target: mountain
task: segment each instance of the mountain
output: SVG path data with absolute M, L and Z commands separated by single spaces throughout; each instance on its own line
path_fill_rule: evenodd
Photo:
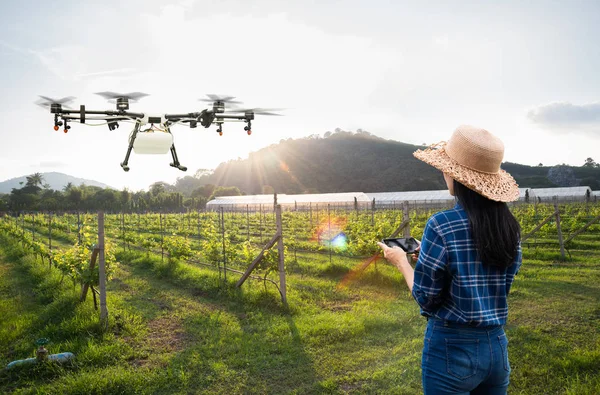
M 308 193 L 351 192 L 355 191 L 374 192 L 445 189 L 446 185 L 439 171 L 413 157 L 413 152 L 424 147 L 381 138 L 364 131 L 348 132 L 338 130 L 334 133 L 326 133 L 325 138 L 315 135 L 306 138 L 285 140 L 250 154 L 247 159 L 239 159 L 221 163 L 212 173 L 195 180 L 191 177 L 185 177 L 187 195 L 191 187 L 190 181 L 197 182 L 198 186 L 206 184 L 221 186 L 236 186 L 245 194 L 255 194 L 276 192 L 289 194 Z M 530 166 L 505 162 L 501 167 L 513 175 L 520 187 L 532 188 L 585 185 L 595 190 L 600 189 L 600 167 L 548 166 Z
M 54 172 L 49 172 L 45 173 L 41 173 L 45 184 L 49 184 L 51 189 L 60 190 L 70 182 L 75 186 L 78 186 L 83 183 L 89 186 L 97 186 L 103 188 L 109 188 L 114 189 L 107 185 L 93 180 L 79 178 L 62 173 Z M 26 183 L 26 176 L 23 176 L 0 182 L 0 193 L 10 193 L 13 188 L 22 188 Z

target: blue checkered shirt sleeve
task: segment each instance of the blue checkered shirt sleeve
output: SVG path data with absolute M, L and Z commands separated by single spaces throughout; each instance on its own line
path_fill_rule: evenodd
M 414 277 L 412 295 L 421 308 L 428 313 L 443 302 L 444 287 L 449 274 L 447 270 L 448 259 L 447 250 L 444 244 L 444 240 L 436 230 L 436 224 L 434 219 L 430 218 L 426 224 L 421 242 L 420 253 L 414 271 Z

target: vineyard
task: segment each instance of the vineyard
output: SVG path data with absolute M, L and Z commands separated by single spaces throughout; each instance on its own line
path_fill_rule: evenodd
M 356 210 L 332 207 L 280 213 L 286 281 L 281 290 L 278 249 L 263 250 L 264 256 L 241 288 L 236 283 L 278 231 L 276 210 L 190 211 L 183 213 L 145 213 L 125 212 L 104 214 L 104 264 L 106 268 L 109 328 L 99 327 L 96 301 L 100 270 L 89 262 L 98 242 L 98 213 L 24 213 L 0 217 L 1 270 L 0 304 L 8 313 L 0 328 L 0 364 L 31 356 L 35 338 L 49 337 L 57 351 L 73 351 L 78 357 L 70 365 L 0 373 L 0 388 L 3 392 L 42 393 L 182 393 L 201 391 L 212 393 L 419 393 L 419 361 L 424 323 L 399 274 L 377 256 L 377 241 L 394 234 L 420 236 L 428 218 L 436 210 L 404 205 L 394 209 Z M 592 393 L 600 389 L 600 381 L 590 369 L 600 362 L 600 203 L 522 204 L 510 207 L 522 226 L 524 265 L 511 296 L 514 313 L 506 332 L 524 347 L 512 347 L 515 362 L 513 380 L 517 393 Z M 544 362 L 539 356 L 574 348 L 576 357 L 559 356 Z M 83 287 L 91 288 L 94 303 L 86 302 L 80 293 Z M 287 290 L 287 304 L 281 301 Z

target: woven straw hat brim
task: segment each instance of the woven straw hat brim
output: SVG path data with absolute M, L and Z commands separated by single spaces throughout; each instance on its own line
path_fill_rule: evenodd
M 433 145 L 423 150 L 419 150 L 413 153 L 416 158 L 430 165 L 447 174 L 454 179 L 467 187 L 492 200 L 502 202 L 510 202 L 518 200 L 520 195 L 518 185 L 512 176 L 501 168 L 498 173 L 492 174 L 488 173 L 484 173 L 471 169 L 460 164 L 448 156 L 444 148 L 445 143 Z

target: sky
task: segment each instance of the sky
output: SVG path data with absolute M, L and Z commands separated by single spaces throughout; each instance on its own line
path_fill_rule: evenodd
M 263 1 L 219 0 L 37 1 L 25 0 L 0 4 L 0 117 L 4 124 L 0 131 L 0 181 L 36 172 L 56 171 L 99 181 L 120 189 L 140 190 L 159 180 L 173 184 L 179 176 L 193 175 L 197 169 L 213 169 L 221 162 L 248 157 L 248 153 L 289 138 L 300 138 L 335 130 L 365 130 L 380 137 L 415 144 L 431 144 L 448 139 L 457 125 L 466 124 L 484 127 L 505 142 L 504 160 L 531 165 L 582 164 L 588 156 L 600 161 L 600 27 L 600 3 L 596 1 L 427 1 Z M 72 106 L 102 110 L 115 108 L 95 92 L 143 92 L 150 95 L 130 104 L 131 111 L 155 114 L 196 112 L 206 107 L 199 99 L 211 94 L 234 95 L 244 106 L 285 108 L 280 117 L 256 116 L 251 137 L 244 132 L 242 123 L 224 124 L 222 137 L 216 133 L 216 127 L 192 129 L 178 125 L 171 128 L 181 164 L 189 168 L 185 173 L 170 167 L 170 155 L 131 155 L 128 174 L 121 169 L 132 124 L 122 123 L 117 130 L 74 123 L 68 134 L 54 130 L 51 112 L 34 104 L 41 95 L 57 98 L 75 96 Z

